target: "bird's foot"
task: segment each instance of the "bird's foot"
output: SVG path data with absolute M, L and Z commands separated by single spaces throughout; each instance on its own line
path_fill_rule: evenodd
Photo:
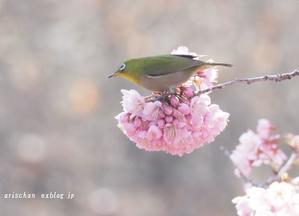
M 162 92 L 154 91 L 153 91 L 151 95 L 145 97 L 145 102 L 153 102 L 159 100 L 160 100 L 160 99 L 162 96 L 163 95 Z
M 144 98 L 146 102 L 151 102 L 158 101 L 170 103 L 170 100 L 172 96 L 178 97 L 177 98 L 181 101 L 188 101 L 188 99 L 182 94 L 183 90 L 182 89 L 180 85 L 179 87 L 168 89 L 170 90 L 162 91 L 158 91 L 152 92 L 152 94 Z

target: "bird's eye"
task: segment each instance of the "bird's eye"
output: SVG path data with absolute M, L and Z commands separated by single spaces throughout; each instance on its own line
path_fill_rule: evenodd
M 122 64 L 119 69 L 120 71 L 124 71 L 126 67 L 126 65 L 124 64 Z

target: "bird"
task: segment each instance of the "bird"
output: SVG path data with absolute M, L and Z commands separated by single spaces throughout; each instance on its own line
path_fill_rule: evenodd
M 185 82 L 192 76 L 197 72 L 204 69 L 216 66 L 232 67 L 232 64 L 222 63 L 206 62 L 198 59 L 199 56 L 190 54 L 168 54 L 164 55 L 161 55 L 137 58 L 135 58 L 125 61 L 117 70 L 107 78 L 118 77 L 124 78 L 142 87 L 151 91 L 158 92 L 168 91 L 176 87 Z

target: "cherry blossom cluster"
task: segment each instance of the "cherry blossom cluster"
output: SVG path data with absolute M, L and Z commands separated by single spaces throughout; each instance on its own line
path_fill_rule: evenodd
M 122 90 L 123 95 L 123 99 L 122 103 L 124 111 L 116 117 L 123 132 L 132 141 L 136 143 L 137 147 L 149 151 L 164 151 L 173 155 L 177 155 L 182 156 L 183 154 L 190 153 L 195 149 L 213 141 L 218 134 L 226 127 L 229 114 L 221 110 L 218 105 L 212 104 L 209 95 L 193 96 L 193 92 L 191 88 L 182 87 L 185 88 L 180 98 L 174 95 L 169 95 L 168 100 L 162 101 L 146 102 L 145 98 L 134 90 Z
M 240 136 L 240 143 L 230 156 L 236 168 L 235 173 L 244 180 L 246 195 L 235 197 L 232 201 L 236 206 L 237 212 L 239 216 L 292 216 L 299 215 L 299 177 L 292 179 L 288 174 L 288 172 L 298 159 L 299 155 L 299 136 L 288 134 L 285 138 L 286 144 L 290 147 L 292 152 L 288 158 L 278 145 L 282 140 L 282 136 L 278 134 L 274 133 L 274 127 L 269 120 L 264 119 L 260 119 L 255 132 L 250 130 Z M 271 166 L 273 173 L 264 183 L 259 186 L 250 181 L 248 177 L 251 173 L 253 167 L 257 167 L 263 164 Z
M 274 133 L 274 127 L 271 122 L 265 119 L 260 119 L 256 128 L 256 132 L 249 130 L 245 133 L 240 136 L 239 141 L 239 145 L 235 149 L 230 156 L 231 159 L 236 168 L 235 171 L 236 175 L 240 177 L 241 175 L 247 177 L 251 174 L 253 167 L 258 167 L 263 164 L 270 165 L 275 171 L 279 168 L 287 158 L 283 151 L 279 149 L 280 135 Z
M 233 202 L 236 206 L 237 212 L 239 216 L 294 216 L 299 215 L 299 185 L 297 181 L 289 182 L 273 182 L 268 188 L 256 187 L 251 187 L 246 190 L 246 195 L 237 197 L 233 199 Z

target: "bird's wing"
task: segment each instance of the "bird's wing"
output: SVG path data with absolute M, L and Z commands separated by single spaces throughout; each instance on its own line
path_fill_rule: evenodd
M 195 67 L 196 67 L 204 63 L 204 62 L 198 60 L 194 60 L 194 56 L 186 55 L 164 55 L 160 56 L 148 57 L 143 59 L 144 63 L 144 67 L 143 70 L 147 76 L 156 77 L 162 76 L 168 74 L 179 72 Z

